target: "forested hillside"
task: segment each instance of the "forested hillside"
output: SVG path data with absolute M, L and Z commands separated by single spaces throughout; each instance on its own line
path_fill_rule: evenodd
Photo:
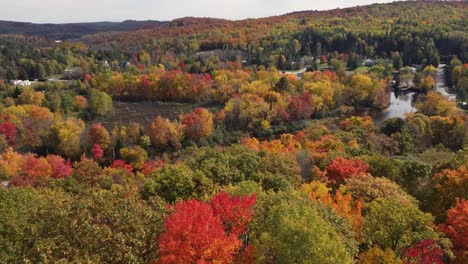
M 424 263 L 468 263 L 468 124 L 466 101 L 468 97 L 468 30 L 466 22 L 468 6 L 464 1 L 412 1 L 324 11 L 305 11 L 274 17 L 236 21 L 205 18 L 183 18 L 164 23 L 150 22 L 141 30 L 140 23 L 73 25 L 16 25 L 22 29 L 12 34 L 9 25 L 0 37 L 0 263 L 141 263 L 164 264 L 207 263 L 263 263 L 267 264 L 328 263 Z M 68 31 L 74 39 L 57 41 Z

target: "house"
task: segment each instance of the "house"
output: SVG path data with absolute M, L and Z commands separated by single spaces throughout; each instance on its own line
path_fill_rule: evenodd
M 34 83 L 28 80 L 10 80 L 10 84 L 12 85 L 25 86 L 29 86 L 33 84 Z
M 206 60 L 211 58 L 212 57 L 216 56 L 220 57 L 222 55 L 223 51 L 218 49 L 214 50 L 204 51 L 201 51 L 196 53 L 195 55 L 198 59 L 202 60 Z
M 131 63 L 130 61 L 122 60 L 124 61 L 120 61 L 119 66 L 121 69 L 125 69 L 129 67 L 130 65 L 131 67 Z
M 62 72 L 62 78 L 67 80 L 78 79 L 82 78 L 84 76 L 84 72 L 81 67 L 73 67 L 75 68 L 67 69 Z
M 407 66 L 406 67 L 400 68 L 398 72 L 400 73 L 398 74 L 414 74 L 418 71 L 417 70 L 415 67 L 411 67 Z
M 375 65 L 376 64 L 375 60 L 371 59 L 365 59 L 362 63 L 363 66 L 367 66 L 370 67 Z

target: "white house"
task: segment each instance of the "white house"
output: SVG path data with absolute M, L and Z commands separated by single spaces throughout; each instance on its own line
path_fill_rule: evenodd
M 32 85 L 33 82 L 32 82 L 28 80 L 10 80 L 10 84 L 15 85 L 24 86 L 28 86 Z

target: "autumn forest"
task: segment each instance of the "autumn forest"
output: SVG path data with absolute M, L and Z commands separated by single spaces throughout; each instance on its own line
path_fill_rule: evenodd
M 0 263 L 132 263 L 177 264 L 193 263 L 272 264 L 328 263 L 399 264 L 468 263 L 468 6 L 466 1 L 408 1 L 320 11 L 306 11 L 265 18 L 234 20 L 188 17 L 167 21 L 128 21 L 117 23 L 40 24 L 0 21 Z

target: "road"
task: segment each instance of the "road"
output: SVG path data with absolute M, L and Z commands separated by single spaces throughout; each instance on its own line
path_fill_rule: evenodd
M 440 93 L 446 97 L 451 101 L 456 101 L 456 95 L 447 92 L 447 88 L 445 76 L 445 70 L 446 64 L 440 64 L 438 68 L 438 73 L 436 77 L 436 91 Z

